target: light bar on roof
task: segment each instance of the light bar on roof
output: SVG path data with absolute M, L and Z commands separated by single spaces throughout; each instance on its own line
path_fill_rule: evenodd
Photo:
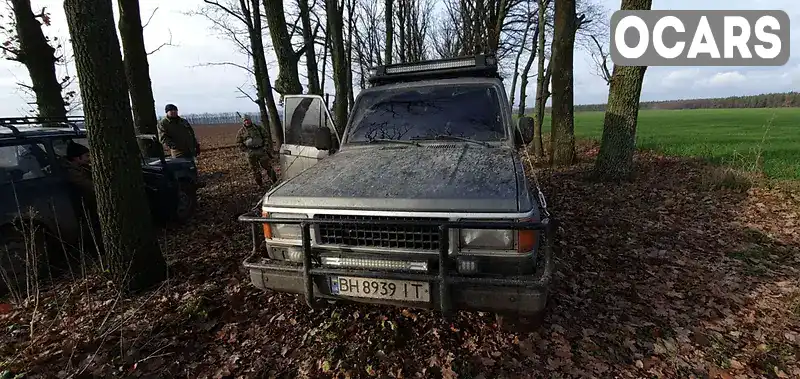
M 416 72 L 449 69 L 469 67 L 473 67 L 477 65 L 475 57 L 467 57 L 467 58 L 449 61 L 435 62 L 415 64 L 408 64 L 386 67 L 385 71 L 388 74 L 398 74 Z

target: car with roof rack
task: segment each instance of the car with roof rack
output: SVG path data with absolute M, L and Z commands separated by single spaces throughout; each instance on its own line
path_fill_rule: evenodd
M 547 210 L 541 190 L 529 183 L 518 150 L 532 140 L 532 118 L 522 117 L 516 126 L 494 55 L 481 55 L 377 67 L 371 70 L 370 87 L 359 92 L 346 124 L 337 130 L 321 97 L 308 94 L 284 97 L 284 144 L 279 148 L 283 180 L 264 195 L 256 208 L 238 219 L 251 224 L 253 250 L 244 262 L 253 285 L 261 289 L 302 294 L 310 307 L 338 300 L 438 309 L 448 317 L 455 310 L 491 311 L 513 322 L 541 315 L 545 309 L 553 270 L 552 256 L 555 222 Z
M 67 144 L 72 141 L 89 147 L 84 117 L 70 116 L 66 118 L 20 117 L 0 118 L 0 294 L 10 282 L 24 279 L 25 257 L 33 247 L 41 267 L 46 266 L 53 249 L 60 251 L 65 246 L 91 246 L 92 235 L 86 235 L 89 229 L 81 222 L 83 213 L 78 190 L 68 183 L 64 162 Z M 154 220 L 160 224 L 168 222 L 185 222 L 193 215 L 196 207 L 197 170 L 194 162 L 186 159 L 165 157 L 162 148 L 147 151 L 161 151 L 160 155 L 142 155 L 141 164 L 146 193 Z M 138 135 L 138 139 L 144 143 L 160 144 L 154 135 Z

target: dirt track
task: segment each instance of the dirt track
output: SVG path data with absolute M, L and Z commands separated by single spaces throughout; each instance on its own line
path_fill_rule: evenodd
M 167 232 L 164 242 L 171 268 L 171 280 L 154 292 L 114 303 L 115 294 L 97 276 L 62 285 L 41 296 L 40 306 L 32 322 L 31 307 L 0 316 L 0 327 L 8 331 L 0 340 L 0 359 L 30 373 L 64 377 L 79 372 L 101 376 L 236 377 L 303 377 L 466 378 L 669 377 L 673 378 L 800 377 L 800 234 L 798 230 L 800 199 L 774 190 L 752 189 L 745 193 L 727 190 L 708 191 L 701 185 L 710 168 L 698 162 L 640 154 L 637 181 L 622 185 L 593 182 L 586 176 L 597 147 L 587 145 L 579 152 L 584 162 L 565 171 L 540 173 L 553 212 L 561 221 L 557 284 L 544 326 L 537 333 L 521 335 L 498 331 L 491 314 L 461 313 L 452 324 L 444 324 L 435 312 L 379 306 L 339 305 L 311 312 L 298 296 L 263 293 L 251 287 L 240 263 L 249 250 L 247 228 L 234 220 L 260 196 L 245 169 L 245 162 L 235 148 L 222 148 L 200 156 L 198 169 L 211 175 L 207 186 L 200 191 L 202 209 L 193 223 Z M 232 143 L 236 127 L 196 127 L 203 146 L 218 147 Z

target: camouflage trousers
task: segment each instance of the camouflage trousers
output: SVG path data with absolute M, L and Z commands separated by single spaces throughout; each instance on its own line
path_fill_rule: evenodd
M 277 174 L 274 169 L 271 157 L 265 154 L 254 154 L 250 153 L 247 157 L 250 168 L 254 179 L 257 185 L 263 186 L 263 181 L 262 170 L 267 170 L 269 177 L 273 184 L 278 182 Z

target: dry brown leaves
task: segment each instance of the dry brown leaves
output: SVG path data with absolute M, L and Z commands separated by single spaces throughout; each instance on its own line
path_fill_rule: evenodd
M 211 175 L 200 193 L 202 208 L 192 224 L 167 231 L 164 242 L 172 270 L 171 278 L 162 288 L 135 298 L 118 300 L 105 283 L 91 278 L 57 285 L 41 296 L 35 319 L 28 306 L 0 315 L 2 360 L 8 367 L 37 376 L 69 376 L 80 372 L 104 377 L 127 376 L 197 377 L 416 378 L 619 377 L 694 378 L 800 377 L 800 200 L 777 190 L 755 188 L 746 193 L 703 190 L 704 163 L 639 153 L 636 181 L 620 184 L 596 182 L 587 175 L 595 145 L 582 149 L 582 162 L 570 169 L 539 174 L 553 212 L 561 221 L 557 280 L 545 326 L 528 336 L 498 331 L 491 314 L 463 312 L 446 324 L 435 312 L 379 306 L 339 305 L 311 311 L 299 297 L 283 294 L 264 294 L 252 288 L 240 265 L 249 250 L 247 228 L 234 220 L 260 196 L 247 173 L 244 160 L 234 148 L 223 148 L 200 156 L 199 170 Z M 205 147 L 232 144 L 235 128 L 197 128 Z

